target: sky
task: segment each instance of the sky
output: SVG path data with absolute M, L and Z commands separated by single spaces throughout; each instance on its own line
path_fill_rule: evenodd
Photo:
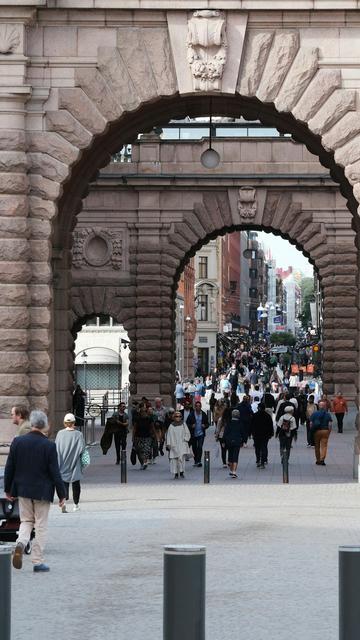
M 306 257 L 293 245 L 279 236 L 276 236 L 270 233 L 263 232 L 259 232 L 258 236 L 264 247 L 264 249 L 270 249 L 272 256 L 276 261 L 276 266 L 286 268 L 291 265 L 296 270 L 301 270 L 305 276 L 311 277 L 313 274 L 313 268 Z

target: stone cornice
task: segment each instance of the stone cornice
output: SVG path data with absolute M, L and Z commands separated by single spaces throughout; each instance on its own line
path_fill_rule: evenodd
M 132 10 L 136 9 L 165 10 L 179 10 L 183 9 L 191 11 L 195 8 L 194 0 L 13 0 L 12 6 L 47 6 L 48 8 L 63 9 L 113 9 Z M 306 10 L 344 10 L 344 0 L 197 0 L 195 9 L 241 10 L 293 10 L 297 11 Z M 346 10 L 355 10 L 360 8 L 360 0 L 346 0 Z M 9 0 L 0 0 L 0 6 L 9 6 Z

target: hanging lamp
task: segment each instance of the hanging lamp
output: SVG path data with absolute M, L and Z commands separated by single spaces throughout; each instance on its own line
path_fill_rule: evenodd
M 209 148 L 203 152 L 200 159 L 203 166 L 208 169 L 214 169 L 219 165 L 220 161 L 220 157 L 217 151 L 212 148 L 212 98 L 210 98 L 210 109 L 209 132 Z

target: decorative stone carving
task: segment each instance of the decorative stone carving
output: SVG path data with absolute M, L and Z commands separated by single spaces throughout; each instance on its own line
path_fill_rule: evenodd
M 80 269 L 91 267 L 101 267 L 110 266 L 116 270 L 120 270 L 123 264 L 122 255 L 122 236 L 121 231 L 109 231 L 95 228 L 91 229 L 81 228 L 74 233 L 74 239 L 72 251 L 73 261 L 73 268 Z
M 250 219 L 254 218 L 257 212 L 256 189 L 252 187 L 248 186 L 244 186 L 239 189 L 238 209 L 239 213 L 242 218 Z
M 187 56 L 193 77 L 194 90 L 200 91 L 217 90 L 221 89 L 221 81 L 227 57 L 226 21 L 224 13 L 214 10 L 202 10 L 194 12 L 188 23 L 188 32 L 187 43 L 188 51 Z
M 0 54 L 4 55 L 8 55 L 13 53 L 15 49 L 19 46 L 20 42 L 20 35 L 16 27 L 14 26 L 4 24 L 0 26 Z

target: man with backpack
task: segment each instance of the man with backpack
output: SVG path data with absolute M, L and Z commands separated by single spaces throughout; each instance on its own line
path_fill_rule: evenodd
M 285 413 L 281 416 L 277 422 L 277 428 L 275 437 L 279 438 L 280 450 L 280 454 L 282 457 L 282 452 L 286 449 L 289 460 L 293 437 L 297 435 L 296 434 L 297 427 L 296 422 L 294 415 L 294 406 L 289 404 L 286 408 Z
M 310 432 L 313 437 L 315 448 L 316 464 L 322 466 L 326 466 L 325 460 L 327 452 L 328 441 L 332 427 L 332 416 L 326 409 L 326 403 L 323 401 L 319 401 L 319 409 L 312 414 L 310 418 Z

